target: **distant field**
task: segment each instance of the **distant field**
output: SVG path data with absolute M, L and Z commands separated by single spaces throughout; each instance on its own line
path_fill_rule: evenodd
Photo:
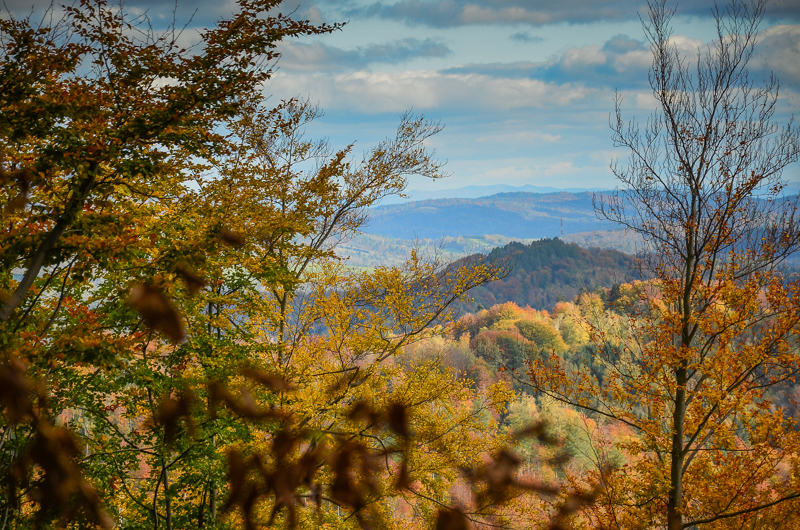
M 452 261 L 471 254 L 480 253 L 487 253 L 498 247 L 502 247 L 513 241 L 527 244 L 539 240 L 510 237 L 503 235 L 490 235 L 416 239 L 401 239 L 371 234 L 363 234 L 337 248 L 337 253 L 340 257 L 347 258 L 346 265 L 353 270 L 369 269 L 382 265 L 398 265 L 404 263 L 410 257 L 412 249 L 416 247 L 418 251 L 429 256 L 436 254 L 445 261 Z M 583 248 L 597 248 L 633 254 L 639 242 L 636 237 L 619 230 L 612 231 L 596 231 L 571 234 L 565 234 L 563 240 L 567 243 L 574 243 Z
M 363 234 L 342 245 L 337 250 L 337 254 L 343 258 L 347 258 L 346 265 L 354 269 L 365 268 L 370 268 L 382 265 L 400 265 L 409 259 L 412 249 L 416 248 L 418 252 L 428 256 L 438 255 L 442 260 L 452 261 L 470 254 L 481 253 L 486 253 L 497 247 L 501 247 L 513 241 L 529 243 L 535 240 L 494 235 L 447 237 L 436 239 L 401 239 L 371 234 Z

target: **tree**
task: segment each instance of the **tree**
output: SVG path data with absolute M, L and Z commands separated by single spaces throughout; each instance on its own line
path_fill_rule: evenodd
M 281 2 L 274 0 L 241 0 L 239 14 L 202 33 L 199 54 L 179 47 L 180 32 L 174 26 L 159 34 L 145 27 L 142 18 L 131 22 L 124 14 L 101 1 L 84 0 L 76 7 L 67 7 L 64 18 L 49 25 L 35 26 L 29 19 L 2 18 L 2 146 L 3 187 L 7 203 L 19 206 L 29 201 L 22 218 L 11 216 L 7 248 L 3 252 L 4 275 L 17 266 L 25 269 L 21 280 L 3 303 L 0 318 L 7 322 L 24 300 L 45 265 L 70 262 L 75 253 L 62 243 L 63 234 L 74 231 L 95 239 L 109 204 L 151 197 L 170 185 L 168 167 L 189 156 L 203 156 L 226 147 L 216 127 L 258 96 L 258 86 L 271 76 L 270 62 L 277 58 L 276 44 L 285 37 L 333 31 L 339 26 L 316 26 L 281 16 L 260 17 Z M 72 268 L 84 270 L 87 256 L 81 256 Z M 129 194 L 123 195 L 118 188 L 123 186 Z
M 595 339 L 601 343 L 595 361 L 607 368 L 602 386 L 587 371 L 569 376 L 557 372 L 557 358 L 530 370 L 533 385 L 547 394 L 626 424 L 638 433 L 638 439 L 625 445 L 631 460 L 624 468 L 607 475 L 602 518 L 611 526 L 665 525 L 672 530 L 712 523 L 718 527 L 772 528 L 797 509 L 800 490 L 797 478 L 798 434 L 794 423 L 770 396 L 800 372 L 800 356 L 795 339 L 800 321 L 800 282 L 780 274 L 780 262 L 800 248 L 800 230 L 795 201 L 782 195 L 781 171 L 800 155 L 800 132 L 792 122 L 780 127 L 774 120 L 778 99 L 778 82 L 771 77 L 765 86 L 757 86 L 748 72 L 766 2 L 759 0 L 747 5 L 735 0 L 722 9 L 714 7 L 718 38 L 694 59 L 683 57 L 672 39 L 671 20 L 675 12 L 663 0 L 649 3 L 649 19 L 643 24 L 654 56 L 648 79 L 659 108 L 642 128 L 621 118 L 622 99 L 618 96 L 612 126 L 614 143 L 631 151 L 628 165 L 611 165 L 623 188 L 610 196 L 596 197 L 596 212 L 642 236 L 646 245 L 637 260 L 649 282 L 642 292 L 649 309 L 616 330 L 595 328 Z M 611 338 L 621 341 L 621 349 L 610 346 Z
M 0 190 L 2 194 L 0 357 L 0 463 L 2 528 L 52 525 L 153 528 L 321 525 L 403 527 L 433 524 L 462 529 L 468 519 L 491 515 L 519 491 L 553 491 L 540 485 L 519 483 L 514 475 L 519 463 L 500 448 L 489 410 L 509 401 L 502 386 L 480 393 L 434 362 L 401 370 L 394 360 L 410 342 L 443 332 L 450 305 L 473 287 L 494 279 L 504 271 L 482 257 L 451 265 L 413 253 L 406 265 L 355 274 L 345 268 L 332 252 L 338 242 L 355 234 L 366 219 L 366 208 L 386 195 L 402 192 L 411 173 L 436 178 L 441 168 L 423 144 L 440 126 L 405 114 L 396 135 L 355 161 L 350 146 L 338 151 L 303 137 L 303 127 L 321 113 L 309 104 L 290 100 L 271 110 L 263 107 L 262 87 L 281 38 L 334 31 L 340 26 L 318 26 L 271 13 L 278 0 L 240 0 L 238 13 L 203 33 L 196 49 L 181 49 L 179 30 L 152 31 L 146 18 L 130 19 L 125 10 L 98 0 L 83 0 L 58 20 L 0 17 Z M 468 507 L 449 507 L 448 486 L 465 476 L 476 486 Z M 567 494 L 560 518 L 590 497 Z M 410 522 L 394 515 L 404 506 L 416 515 Z
M 54 23 L 38 26 L 29 19 L 0 18 L 3 50 L 0 141 L 3 211 L 0 394 L 5 412 L 0 427 L 0 467 L 5 497 L 0 503 L 3 528 L 60 522 L 82 528 L 89 525 L 157 528 L 253 526 L 255 519 L 317 528 L 324 519 L 345 526 L 382 522 L 385 528 L 406 524 L 391 509 L 405 506 L 414 511 L 414 525 L 441 517 L 458 522 L 492 513 L 514 483 L 512 466 L 488 476 L 501 481 L 489 498 L 461 511 L 448 510 L 448 488 L 466 464 L 480 473 L 486 455 L 499 447 L 488 409 L 508 401 L 502 392 L 479 393 L 434 362 L 403 371 L 392 362 L 410 342 L 442 331 L 449 305 L 472 287 L 494 279 L 500 270 L 480 258 L 456 267 L 413 253 L 407 265 L 358 274 L 346 270 L 332 252 L 339 241 L 359 232 L 367 208 L 385 195 L 402 192 L 410 173 L 436 178 L 440 167 L 423 144 L 440 126 L 405 115 L 396 135 L 353 162 L 350 147 L 338 151 L 303 137 L 304 126 L 322 113 L 305 102 L 287 101 L 272 109 L 263 108 L 260 84 L 268 78 L 277 43 L 282 37 L 331 31 L 339 26 L 317 26 L 266 13 L 280 2 L 242 0 L 239 14 L 203 34 L 199 53 L 178 48 L 178 32 L 156 33 L 101 1 L 85 0 Z
M 434 363 L 403 372 L 392 362 L 409 343 L 437 332 L 435 324 L 447 320 L 448 306 L 473 286 L 493 279 L 497 270 L 487 262 L 452 270 L 415 256 L 407 265 L 358 274 L 347 271 L 333 252 L 338 241 L 357 231 L 366 218 L 362 209 L 384 195 L 402 190 L 408 172 L 436 177 L 438 167 L 421 143 L 439 128 L 421 119 L 403 118 L 395 136 L 367 153 L 360 164 L 346 160 L 349 148 L 335 153 L 324 143 L 305 138 L 302 130 L 322 113 L 306 102 L 290 100 L 272 109 L 252 109 L 229 127 L 237 139 L 229 154 L 214 161 L 217 170 L 209 176 L 198 175 L 194 189 L 184 191 L 175 205 L 154 218 L 148 233 L 164 232 L 155 242 L 153 253 L 171 252 L 183 242 L 214 251 L 202 262 L 190 266 L 209 285 L 190 296 L 178 282 L 164 281 L 163 290 L 186 318 L 187 341 L 177 347 L 146 333 L 127 367 L 137 378 L 110 373 L 95 379 L 88 417 L 93 425 L 87 438 L 92 455 L 120 455 L 114 477 L 125 494 L 109 507 L 131 524 L 222 525 L 214 498 L 238 507 L 235 491 L 226 492 L 225 451 L 248 463 L 257 456 L 268 470 L 280 465 L 271 445 L 288 436 L 299 446 L 281 457 L 285 467 L 312 459 L 319 490 L 299 481 L 296 491 L 284 490 L 242 507 L 246 519 L 269 520 L 286 505 L 286 495 L 300 499 L 322 495 L 328 504 L 317 517 L 314 509 L 292 509 L 290 521 L 313 528 L 320 519 L 348 519 L 353 526 L 366 514 L 390 528 L 402 521 L 389 516 L 388 507 L 404 498 L 432 518 L 436 508 L 423 496 L 444 499 L 456 465 L 455 451 L 474 464 L 497 443 L 492 426 L 483 423 L 483 411 L 496 405 L 494 396 L 479 395 Z M 355 403 L 374 413 L 401 404 L 414 435 L 406 449 L 409 476 L 422 482 L 415 495 L 395 484 L 399 470 L 395 455 L 368 462 L 374 488 L 362 480 L 354 484 L 353 498 L 342 497 L 320 451 L 339 450 L 341 440 L 366 452 L 394 446 L 396 437 L 381 421 L 349 417 Z M 146 419 L 172 410 L 194 428 L 148 426 Z M 270 375 L 265 380 L 286 382 L 266 389 L 241 376 L 241 368 Z M 218 225 L 235 234 L 246 234 L 235 248 L 215 242 Z M 201 404 L 226 404 L 210 419 Z M 111 417 L 104 406 L 112 395 L 117 416 Z M 104 458 L 96 472 L 108 474 L 108 461 Z M 146 260 L 170 263 L 170 259 L 148 256 Z M 226 390 L 244 384 L 245 391 Z M 195 406 L 185 408 L 189 394 Z M 115 286 L 122 277 L 104 282 Z M 482 436 L 470 435 L 481 426 Z M 225 522 L 236 527 L 237 518 Z
M 73 459 L 80 453 L 69 431 L 53 424 L 100 375 L 121 370 L 142 334 L 141 320 L 124 304 L 131 279 L 159 280 L 155 276 L 187 258 L 197 246 L 168 245 L 167 259 L 148 261 L 158 233 L 148 221 L 159 216 L 182 193 L 190 160 L 202 160 L 228 149 L 219 127 L 250 103 L 261 98 L 260 84 L 269 78 L 278 42 L 285 37 L 329 32 L 340 26 L 318 26 L 267 13 L 280 3 L 274 0 L 241 0 L 238 13 L 200 34 L 200 42 L 193 50 L 180 47 L 180 27 L 155 32 L 144 17 L 129 17 L 126 11 L 101 1 L 86 0 L 65 8 L 60 20 L 53 8 L 37 22 L 32 17 L 17 19 L 5 12 L 0 18 L 0 189 L 3 204 L 0 270 L 0 338 L 6 414 L 2 424 L 2 476 L 8 494 L 2 504 L 3 524 L 32 515 L 22 501 L 22 493 L 38 494 L 43 515 L 64 511 L 74 496 L 91 510 L 94 519 L 109 524 L 100 512 L 97 493 L 83 479 Z M 157 287 L 148 284 L 139 292 L 162 305 L 161 327 L 177 340 L 183 335 L 181 325 Z M 43 471 L 42 475 L 29 473 L 33 464 Z M 107 278 L 124 279 L 119 283 L 106 283 Z

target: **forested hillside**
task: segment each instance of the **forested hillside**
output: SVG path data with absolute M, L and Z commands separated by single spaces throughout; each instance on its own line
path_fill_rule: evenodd
M 596 231 L 565 234 L 561 239 L 568 243 L 574 243 L 584 248 L 595 248 L 616 250 L 628 254 L 634 255 L 643 248 L 643 242 L 641 237 L 633 232 L 622 229 L 616 229 L 614 230 L 602 230 Z
M 555 238 L 537 241 L 527 244 L 512 242 L 489 253 L 489 260 L 509 260 L 514 266 L 506 278 L 472 289 L 470 294 L 475 300 L 465 306 L 472 311 L 479 306 L 487 308 L 499 303 L 513 302 L 523 307 L 528 306 L 537 309 L 551 309 L 558 301 L 572 301 L 580 292 L 601 287 L 610 288 L 614 285 L 628 281 L 636 276 L 631 268 L 633 257 L 615 250 L 587 249 Z

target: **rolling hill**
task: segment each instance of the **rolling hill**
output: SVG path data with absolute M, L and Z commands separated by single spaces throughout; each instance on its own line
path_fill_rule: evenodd
M 511 301 L 523 306 L 550 310 L 560 300 L 572 301 L 583 289 L 594 290 L 597 286 L 611 288 L 614 284 L 629 281 L 637 277 L 631 268 L 633 257 L 615 250 L 585 249 L 573 243 L 566 243 L 556 238 L 536 241 L 529 244 L 514 242 L 495 249 L 487 255 L 489 259 L 509 260 L 514 264 L 510 274 L 505 278 L 474 289 L 469 294 L 475 300 L 463 307 L 468 311 L 474 311 L 479 304 L 487 308 L 499 303 Z
M 592 192 L 571 193 L 567 192 L 551 193 L 537 193 L 515 192 L 497 194 L 485 197 L 473 198 L 435 199 L 380 206 L 370 209 L 370 225 L 364 228 L 364 232 L 389 237 L 403 239 L 425 238 L 430 239 L 491 234 L 501 234 L 506 237 L 532 239 L 559 237 L 562 232 L 562 221 L 564 234 L 605 230 L 616 228 L 614 224 L 596 218 L 592 204 Z

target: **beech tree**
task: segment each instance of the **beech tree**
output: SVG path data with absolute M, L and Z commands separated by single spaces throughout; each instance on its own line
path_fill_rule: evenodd
M 491 280 L 499 272 L 487 261 L 446 272 L 445 264 L 414 258 L 407 265 L 358 274 L 348 271 L 332 252 L 338 241 L 357 230 L 366 218 L 362 209 L 379 197 L 403 188 L 407 172 L 436 177 L 439 165 L 421 143 L 439 128 L 421 119 L 403 118 L 395 136 L 368 152 L 359 164 L 346 159 L 349 148 L 334 152 L 326 143 L 303 137 L 305 126 L 322 112 L 306 102 L 290 100 L 269 109 L 252 108 L 229 126 L 235 137 L 228 155 L 215 159 L 213 174 L 196 173 L 195 185 L 147 223 L 154 242 L 146 247 L 141 262 L 162 264 L 160 287 L 185 319 L 186 341 L 177 346 L 148 331 L 136 333 L 139 345 L 129 354 L 125 377 L 113 370 L 95 377 L 73 405 L 89 423 L 87 468 L 116 488 L 105 488 L 106 509 L 120 515 L 128 525 L 238 527 L 243 520 L 316 527 L 324 520 L 355 528 L 365 516 L 387 528 L 408 524 L 389 510 L 410 492 L 395 486 L 399 470 L 394 453 L 371 459 L 370 452 L 397 445 L 392 432 L 371 415 L 400 405 L 414 434 L 406 448 L 409 476 L 430 484 L 436 498 L 444 496 L 457 462 L 454 451 L 473 464 L 500 441 L 492 426 L 481 423 L 482 413 L 498 405 L 495 396 L 475 394 L 440 367 L 428 365 L 408 374 L 394 367 L 394 360 L 410 342 L 437 332 L 434 324 L 445 321 L 449 306 L 471 287 Z M 355 480 L 347 497 L 330 483 L 335 480 L 322 451 L 336 452 L 344 439 L 372 476 Z M 281 476 L 278 493 L 272 476 L 256 487 L 251 479 L 229 487 L 225 463 L 226 452 L 243 466 L 258 457 L 261 468 Z M 172 254 L 183 248 L 207 250 L 203 260 L 181 263 L 207 284 L 192 295 L 174 270 Z M 234 246 L 226 245 L 217 234 L 219 225 L 242 239 Z M 433 518 L 436 507 L 419 495 L 410 501 Z M 103 284 L 114 285 L 125 279 L 126 271 L 113 271 Z M 297 467 L 301 461 L 311 467 L 302 471 L 319 481 L 312 488 Z M 295 442 L 278 456 L 272 449 L 289 439 Z M 222 518 L 225 507 L 242 509 L 242 513 Z M 354 404 L 360 404 L 363 418 L 350 416 Z M 236 490 L 259 492 L 259 502 Z M 172 426 L 146 424 L 154 416 Z M 444 417 L 433 412 L 442 406 L 451 411 Z M 255 373 L 275 386 L 259 385 Z M 485 434 L 469 438 L 480 425 Z M 112 301 L 103 312 L 114 313 Z M 217 410 L 209 419 L 207 405 Z
M 622 187 L 611 195 L 596 196 L 596 213 L 642 236 L 644 245 L 637 261 L 649 283 L 642 293 L 648 308 L 617 329 L 595 329 L 595 339 L 601 344 L 594 361 L 606 368 L 602 386 L 588 372 L 564 374 L 556 357 L 531 369 L 533 386 L 547 394 L 629 426 L 638 437 L 622 444 L 630 458 L 625 466 L 605 474 L 604 497 L 593 513 L 606 525 L 620 528 L 664 525 L 673 530 L 709 524 L 721 528 L 777 528 L 797 511 L 800 494 L 797 426 L 771 397 L 800 373 L 800 355 L 796 340 L 800 318 L 800 281 L 781 275 L 780 264 L 800 247 L 800 221 L 796 215 L 796 198 L 783 196 L 782 170 L 800 156 L 800 132 L 791 120 L 782 126 L 774 119 L 779 102 L 778 82 L 773 76 L 762 86 L 747 72 L 767 1 L 739 2 L 713 8 L 717 31 L 716 39 L 693 58 L 682 55 L 672 37 L 671 21 L 675 11 L 662 0 L 651 2 L 644 28 L 654 57 L 648 80 L 659 107 L 644 125 L 622 118 L 622 98 L 618 96 L 611 124 L 615 144 L 631 151 L 628 163 L 611 165 Z
M 191 50 L 180 47 L 180 26 L 156 32 L 145 18 L 103 1 L 86 0 L 19 19 L 4 11 L 0 17 L 0 181 L 2 232 L 0 267 L 0 340 L 5 414 L 0 431 L 0 465 L 3 479 L 2 526 L 21 524 L 33 515 L 28 500 L 34 501 L 43 520 L 69 514 L 68 506 L 86 506 L 92 519 L 107 525 L 96 490 L 84 479 L 76 462 L 82 451 L 59 417 L 80 399 L 93 400 L 92 385 L 123 368 L 140 339 L 141 321 L 126 303 L 131 282 L 145 282 L 137 293 L 141 301 L 166 300 L 159 291 L 157 275 L 204 255 L 199 239 L 186 246 L 169 238 L 169 227 L 147 231 L 183 191 L 190 160 L 204 160 L 229 148 L 219 129 L 245 106 L 261 99 L 261 84 L 270 77 L 278 42 L 287 37 L 330 32 L 340 26 L 315 25 L 268 13 L 281 3 L 274 0 L 241 0 L 236 13 L 199 34 L 199 41 Z M 159 326 L 176 340 L 184 336 L 180 321 L 164 311 Z M 169 250 L 159 257 L 149 252 L 161 235 Z M 72 425 L 86 436 L 88 425 L 80 414 Z M 114 470 L 114 457 L 103 458 L 107 471 Z M 94 404 L 108 408 L 110 402 L 97 398 Z
M 440 126 L 409 115 L 402 116 L 396 135 L 355 159 L 350 146 L 337 151 L 303 137 L 303 127 L 321 113 L 308 104 L 291 100 L 270 109 L 263 107 L 263 90 L 281 38 L 334 31 L 340 26 L 315 25 L 273 13 L 279 0 L 239 0 L 237 13 L 200 34 L 201 43 L 189 50 L 180 47 L 180 30 L 153 31 L 147 22 L 101 0 L 82 0 L 57 19 L 0 17 L 0 295 L 0 482 L 0 528 L 42 526 L 151 528 L 288 526 L 391 527 L 431 526 L 461 530 L 524 491 L 558 492 L 555 488 L 516 480 L 519 461 L 504 450 L 485 411 L 508 401 L 503 387 L 481 396 L 434 362 L 404 371 L 392 363 L 409 342 L 441 332 L 451 303 L 504 271 L 482 258 L 454 266 L 413 254 L 406 265 L 356 274 L 343 268 L 333 252 L 337 242 L 356 233 L 366 219 L 365 209 L 386 195 L 402 192 L 411 173 L 437 179 L 440 166 L 423 144 Z M 450 507 L 447 488 L 460 476 L 475 485 L 469 507 Z M 560 521 L 593 496 L 575 490 L 554 513 Z M 395 516 L 397 506 L 410 507 L 413 521 Z M 541 435 L 540 425 L 521 434 Z

